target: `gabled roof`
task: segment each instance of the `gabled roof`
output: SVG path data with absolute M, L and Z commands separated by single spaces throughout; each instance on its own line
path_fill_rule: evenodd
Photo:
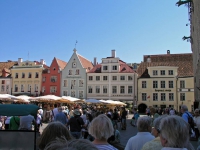
M 147 76 L 147 69 L 148 67 L 163 66 L 167 66 L 178 67 L 178 77 L 187 77 L 194 76 L 193 69 L 193 64 L 192 53 L 189 53 L 185 54 L 176 54 L 158 55 L 154 55 L 144 56 L 144 62 L 141 63 L 137 70 L 138 76 L 139 77 Z M 148 57 L 151 58 L 151 62 L 147 62 L 147 59 Z M 143 75 L 146 74 L 145 76 Z
M 50 67 L 45 64 L 43 64 L 43 67 L 44 69 L 48 69 Z M 33 61 L 38 65 L 42 65 L 39 61 Z
M 82 56 L 78 54 L 77 55 L 83 67 L 84 68 L 88 70 L 86 71 L 90 71 L 93 67 L 93 66 L 92 62 L 91 62 Z
M 67 64 L 68 63 L 64 61 L 57 58 L 55 58 L 59 67 L 62 69 L 60 70 L 63 70 Z
M 132 67 L 131 67 L 121 60 L 119 60 L 119 62 L 120 68 L 119 73 L 135 73 L 135 72 Z M 101 73 L 101 68 L 102 64 L 97 64 L 93 69 L 88 72 L 90 73 Z
M 5 67 L 7 70 L 10 70 L 10 68 L 18 63 L 17 61 L 10 61 L 8 62 L 0 62 L 0 76 L 2 76 L 2 71 Z

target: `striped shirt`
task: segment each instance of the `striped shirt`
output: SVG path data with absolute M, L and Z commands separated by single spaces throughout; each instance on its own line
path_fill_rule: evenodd
M 95 144 L 95 145 L 98 149 L 99 150 L 118 150 L 118 149 L 109 144 Z

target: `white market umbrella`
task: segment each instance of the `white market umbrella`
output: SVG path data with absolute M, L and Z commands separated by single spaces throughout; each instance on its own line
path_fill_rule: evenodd
M 14 100 L 15 98 L 16 100 L 16 97 L 12 95 L 8 94 L 0 94 L 0 100 L 3 100 L 13 102 Z
M 89 99 L 85 100 L 86 103 L 93 104 L 98 104 L 103 103 L 99 100 L 95 99 Z
M 58 100 L 61 102 L 67 102 L 71 103 L 78 102 L 86 102 L 84 100 L 73 97 L 69 96 L 62 96 L 62 100 Z
M 62 100 L 62 98 L 54 95 L 44 95 L 46 96 L 41 96 L 29 99 L 32 101 L 46 102 L 57 102 L 58 100 Z
M 19 95 L 21 96 L 16 96 L 16 100 L 14 101 L 23 102 L 29 103 L 30 102 L 29 99 L 32 98 L 26 95 Z

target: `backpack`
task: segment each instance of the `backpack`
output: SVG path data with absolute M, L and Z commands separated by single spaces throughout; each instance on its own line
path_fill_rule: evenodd
M 194 128 L 195 124 L 193 119 L 186 111 L 186 113 L 188 116 L 188 122 L 190 126 L 190 129 L 191 127 L 194 131 Z

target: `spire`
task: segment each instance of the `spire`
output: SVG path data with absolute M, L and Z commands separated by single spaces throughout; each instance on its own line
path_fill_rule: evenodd
M 77 51 L 75 47 L 73 51 L 74 51 L 75 54 Z

